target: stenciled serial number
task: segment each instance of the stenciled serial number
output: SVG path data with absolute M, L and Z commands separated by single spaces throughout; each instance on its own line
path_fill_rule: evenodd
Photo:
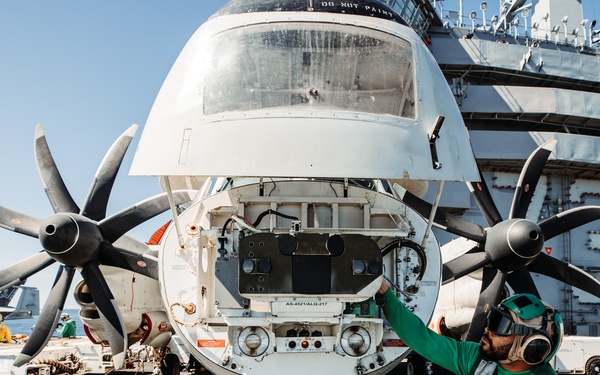
M 321 306 L 327 306 L 328 304 L 328 302 L 288 302 L 287 301 L 286 306 L 310 306 L 314 307 Z

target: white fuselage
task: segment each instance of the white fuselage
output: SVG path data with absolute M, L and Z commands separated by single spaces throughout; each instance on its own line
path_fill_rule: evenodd
M 394 284 L 399 297 L 426 323 L 431 318 L 440 286 L 441 258 L 438 243 L 426 220 L 399 199 L 388 180 L 422 192 L 428 181 L 465 181 L 479 178 L 466 130 L 453 96 L 436 63 L 421 39 L 408 27 L 399 22 L 370 16 L 322 11 L 273 11 L 219 13 L 200 28 L 185 46 L 160 91 L 146 125 L 132 167 L 131 174 L 160 176 L 165 190 L 203 186 L 194 204 L 177 217 L 160 242 L 159 258 L 161 294 L 171 322 L 191 354 L 216 374 L 323 373 L 384 373 L 390 371 L 409 351 L 386 324 L 373 298 L 384 277 Z M 320 2 L 314 5 L 324 7 L 333 2 Z

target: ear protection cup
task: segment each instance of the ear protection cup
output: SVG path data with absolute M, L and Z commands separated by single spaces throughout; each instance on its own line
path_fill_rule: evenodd
M 527 363 L 531 365 L 535 365 L 544 361 L 550 353 L 552 349 L 552 343 L 548 334 L 544 331 L 535 331 L 537 332 L 523 338 L 520 350 L 520 357 Z
M 558 351 L 562 343 L 564 335 L 564 328 L 562 318 L 558 311 L 554 310 L 551 319 L 551 324 L 554 332 L 551 336 L 552 347 L 551 351 L 544 361 L 545 363 L 549 362 L 552 358 Z

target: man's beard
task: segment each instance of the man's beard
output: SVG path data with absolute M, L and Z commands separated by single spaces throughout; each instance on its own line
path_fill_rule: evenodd
M 484 335 L 488 343 L 488 347 L 484 349 L 484 345 L 480 345 L 479 349 L 479 353 L 485 358 L 483 359 L 494 361 L 498 361 L 507 359 L 513 343 L 499 346 L 495 346 L 489 336 Z

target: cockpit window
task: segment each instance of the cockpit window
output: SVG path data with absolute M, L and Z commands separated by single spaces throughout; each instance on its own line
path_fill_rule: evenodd
M 203 110 L 206 115 L 234 111 L 245 111 L 269 108 L 300 107 L 355 111 L 415 118 L 415 80 L 411 45 L 407 41 L 382 32 L 351 26 L 308 23 L 287 23 L 258 25 L 224 32 L 213 37 L 207 46 L 204 70 Z

